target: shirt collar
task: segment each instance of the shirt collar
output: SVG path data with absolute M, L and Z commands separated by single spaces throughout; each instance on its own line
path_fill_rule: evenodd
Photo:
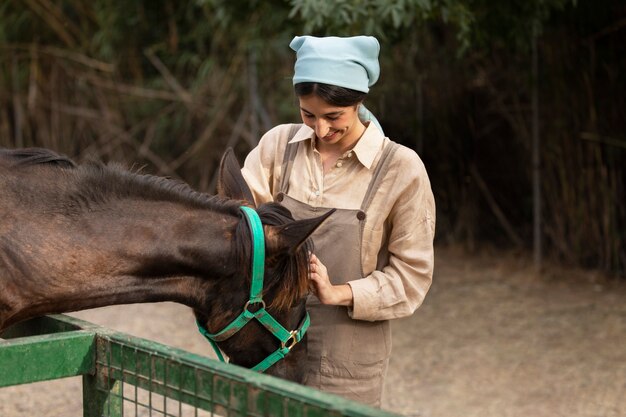
M 383 144 L 384 136 L 382 132 L 378 129 L 374 123 L 369 122 L 362 136 L 355 146 L 352 150 L 355 154 L 362 165 L 369 169 L 370 169 L 375 159 Z M 300 128 L 289 142 L 292 143 L 308 140 L 313 140 L 315 136 L 314 130 L 303 124 Z

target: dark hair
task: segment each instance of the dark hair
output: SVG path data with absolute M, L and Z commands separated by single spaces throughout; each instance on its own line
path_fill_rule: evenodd
M 362 102 L 367 95 L 367 93 L 343 87 L 321 83 L 313 82 L 302 82 L 294 85 L 295 92 L 298 97 L 303 97 L 311 94 L 315 94 L 329 104 L 338 107 L 346 107 L 356 105 Z

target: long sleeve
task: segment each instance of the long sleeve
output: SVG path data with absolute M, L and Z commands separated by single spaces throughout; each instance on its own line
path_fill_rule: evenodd
M 379 200 L 379 204 L 373 206 L 373 215 L 386 216 L 388 263 L 380 270 L 375 270 L 364 278 L 348 282 L 353 291 L 354 303 L 351 313 L 351 318 L 371 321 L 398 318 L 410 315 L 421 305 L 432 281 L 434 262 L 434 253 L 433 244 L 435 225 L 435 205 L 430 183 L 425 168 L 417 155 L 405 148 L 403 154 L 398 162 L 394 161 L 395 167 L 388 174 L 394 185 Z M 364 248 L 366 251 L 370 242 L 377 240 L 382 232 L 375 225 L 373 230 L 366 227 L 364 234 Z M 392 207 L 386 215 L 386 206 Z

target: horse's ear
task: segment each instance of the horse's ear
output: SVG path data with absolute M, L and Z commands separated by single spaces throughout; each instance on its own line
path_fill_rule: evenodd
M 217 185 L 217 193 L 221 196 L 239 200 L 244 200 L 250 203 L 254 204 L 254 199 L 251 191 L 242 175 L 240 166 L 234 154 L 233 148 L 229 147 L 225 152 L 221 160 Z
M 295 253 L 296 251 L 310 236 L 336 209 L 331 209 L 324 214 L 318 217 L 297 221 L 281 226 L 269 226 L 270 230 L 266 234 L 266 240 L 269 251 L 287 251 L 291 254 Z

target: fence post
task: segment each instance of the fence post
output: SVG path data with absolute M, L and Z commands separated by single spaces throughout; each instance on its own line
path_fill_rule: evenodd
M 121 381 L 113 380 L 107 378 L 99 372 L 94 375 L 83 375 L 83 417 L 123 417 L 123 385 Z

